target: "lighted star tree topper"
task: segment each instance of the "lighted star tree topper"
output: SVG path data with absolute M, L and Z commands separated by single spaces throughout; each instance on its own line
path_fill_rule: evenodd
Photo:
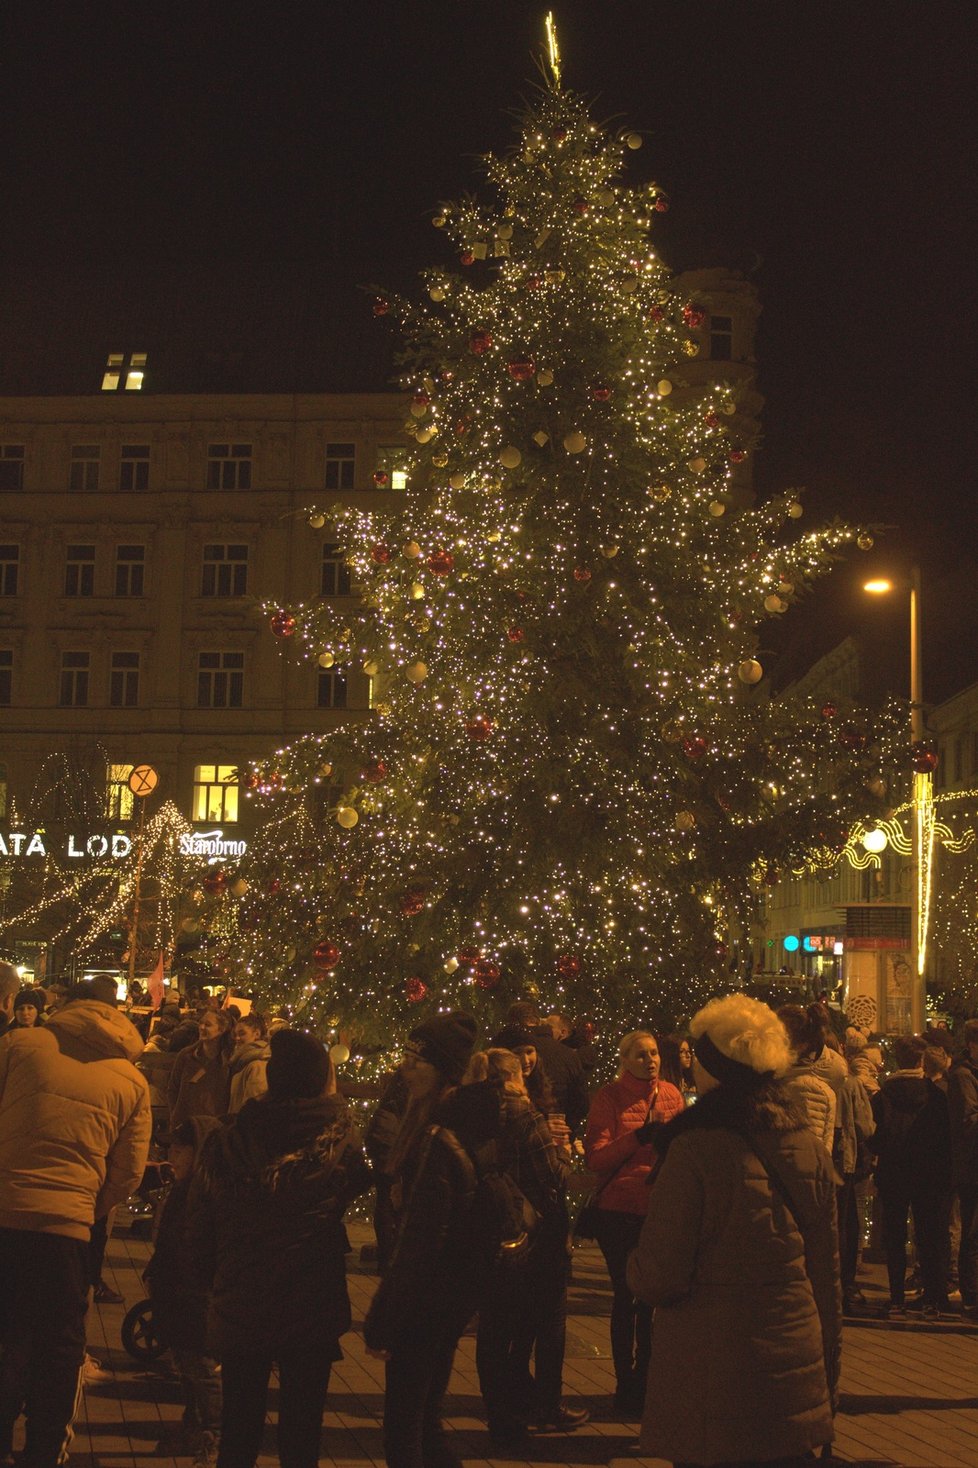
M 272 632 L 295 639 L 320 666 L 366 670 L 374 685 L 371 716 L 301 740 L 246 777 L 268 814 L 250 853 L 233 957 L 241 983 L 323 1025 L 343 1025 L 365 1039 L 390 1040 L 427 1009 L 463 1005 L 493 1019 L 520 992 L 618 1029 L 688 1013 L 708 994 L 741 982 L 761 883 L 827 846 L 841 851 L 855 818 L 877 819 L 884 804 L 870 789 L 906 751 L 897 714 L 874 730 L 793 700 L 769 701 L 757 652 L 759 624 L 786 611 L 864 529 L 836 523 L 798 536 L 799 501 L 792 491 L 755 506 L 733 486 L 736 466 L 752 448 L 734 389 L 722 381 L 696 391 L 683 378 L 703 314 L 675 290 L 649 236 L 665 198 L 656 185 L 626 186 L 625 161 L 641 137 L 600 127 L 554 69 L 523 118 L 514 151 L 485 163 L 494 198 L 440 207 L 433 221 L 450 247 L 443 264 L 424 275 L 427 302 L 377 295 L 373 311 L 401 323 L 410 482 L 397 509 L 312 508 L 311 520 L 344 548 L 360 600 L 273 608 Z

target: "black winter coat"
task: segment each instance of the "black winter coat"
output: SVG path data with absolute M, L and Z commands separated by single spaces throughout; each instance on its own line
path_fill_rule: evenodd
M 206 1142 L 191 1192 L 188 1226 L 197 1269 L 211 1290 L 208 1324 L 209 1345 L 219 1356 L 227 1351 L 276 1352 L 287 1347 L 328 1345 L 350 1328 L 351 1319 L 345 1269 L 348 1242 L 342 1220 L 347 1204 L 370 1187 L 371 1174 L 342 1097 L 278 1102 L 266 1096 L 252 1101 Z
M 879 1190 L 920 1188 L 947 1191 L 951 1188 L 951 1142 L 947 1095 L 921 1074 L 913 1072 L 896 1072 L 887 1079 L 871 1101 L 877 1130 L 867 1144 L 876 1155 L 875 1179 Z
M 207 1293 L 197 1277 L 187 1233 L 187 1211 L 192 1178 L 187 1177 L 173 1184 L 160 1206 L 156 1221 L 154 1252 L 144 1274 L 152 1301 L 154 1324 L 166 1346 L 180 1350 L 204 1350 L 206 1342 Z

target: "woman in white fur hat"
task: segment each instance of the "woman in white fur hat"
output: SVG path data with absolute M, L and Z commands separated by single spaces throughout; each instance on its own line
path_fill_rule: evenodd
M 834 1168 L 825 1149 L 805 1126 L 779 1080 L 792 1061 L 784 1026 L 767 1006 L 740 993 L 710 1003 L 691 1021 L 699 1102 L 666 1126 L 657 1143 L 665 1154 L 639 1244 L 630 1261 L 628 1279 L 637 1297 L 656 1308 L 641 1442 L 644 1452 L 682 1467 L 800 1463 L 832 1438 L 841 1331 Z

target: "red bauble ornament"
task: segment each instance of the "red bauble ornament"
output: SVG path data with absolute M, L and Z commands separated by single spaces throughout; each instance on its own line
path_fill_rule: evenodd
M 401 913 L 406 916 L 416 916 L 424 909 L 426 898 L 425 888 L 413 887 L 406 890 L 401 899 Z
M 471 422 L 467 419 L 462 418 L 455 421 L 454 426 L 454 431 L 457 436 L 462 437 L 468 434 L 471 429 Z
M 648 313 L 648 317 L 651 321 L 658 322 L 663 320 L 665 316 L 663 309 L 659 306 L 653 306 Z
M 376 298 L 373 304 L 373 312 L 374 316 L 382 316 L 388 314 L 390 310 L 390 302 L 385 298 Z
M 469 348 L 472 353 L 476 355 L 481 355 L 487 352 L 491 347 L 493 343 L 493 338 L 492 333 L 487 330 L 482 330 L 471 334 L 469 341 Z
M 467 267 L 472 265 L 476 259 L 473 251 L 467 249 L 460 252 L 459 256 L 460 264 Z
M 781 875 L 779 869 L 774 866 L 769 866 L 765 868 L 763 879 L 764 885 L 772 886 L 777 885 L 781 879 Z
M 704 757 L 708 748 L 707 740 L 700 736 L 690 736 L 681 740 L 683 752 L 687 759 L 694 763 Z
M 665 196 L 660 195 L 656 198 L 654 207 L 657 212 L 667 212 L 669 208 L 669 203 Z
M 535 363 L 532 357 L 521 357 L 507 362 L 507 370 L 513 379 L 517 381 L 526 381 L 531 379 L 535 373 Z
M 454 568 L 454 559 L 450 552 L 441 547 L 432 553 L 427 560 L 428 569 L 436 576 L 447 576 Z
M 275 877 L 267 881 L 265 888 L 267 895 L 272 896 L 276 895 L 280 890 L 282 885 L 279 878 Z
M 428 994 L 427 986 L 419 976 L 412 976 L 405 981 L 404 988 L 405 997 L 408 1003 L 415 1004 L 422 1002 Z
M 847 725 L 840 730 L 837 736 L 838 743 L 850 751 L 857 752 L 864 750 L 868 742 L 868 737 L 865 732 L 852 725 Z
M 532 274 L 525 279 L 524 284 L 525 288 L 531 290 L 538 290 L 542 288 L 543 284 L 543 278 L 537 274 Z
M 611 388 L 604 384 L 599 383 L 592 386 L 590 391 L 593 399 L 599 402 L 607 402 L 610 398 L 612 394 Z
M 573 573 L 574 579 L 580 583 L 588 583 L 592 578 L 592 573 L 590 568 L 580 566 L 575 568 Z
M 474 742 L 485 742 L 491 737 L 494 727 L 492 720 L 484 715 L 476 715 L 467 721 L 465 727 L 468 738 Z
M 703 326 L 706 319 L 706 314 L 700 307 L 692 305 L 688 305 L 683 308 L 682 314 L 684 323 L 689 329 L 697 329 Z
M 518 626 L 512 626 L 507 629 L 507 636 L 509 641 L 513 643 L 522 643 L 525 638 L 524 630 Z
M 466 947 L 459 950 L 456 955 L 459 965 L 465 967 L 470 967 L 478 962 L 481 956 L 479 950 L 473 947 Z
M 917 773 L 933 773 L 937 768 L 939 761 L 938 753 L 932 745 L 924 741 L 916 741 L 911 748 L 911 762 L 913 770 Z
M 573 208 L 576 213 L 582 217 L 589 212 L 589 203 L 584 197 L 578 196 L 573 202 Z
M 705 424 L 712 429 L 717 429 L 720 425 L 720 417 L 715 413 L 712 412 L 705 415 Z
M 389 563 L 392 557 L 392 553 L 390 547 L 381 542 L 376 542 L 371 548 L 371 558 L 377 564 L 381 565 Z
M 570 954 L 564 954 L 559 957 L 556 965 L 559 976 L 567 980 L 575 979 L 581 972 L 581 961 L 577 956 Z
M 375 487 L 386 487 L 389 482 L 389 474 L 383 470 L 378 470 L 373 473 L 372 478 Z
M 245 788 L 252 790 L 256 789 L 260 783 L 260 778 L 257 773 L 253 771 L 249 771 L 244 780 Z
M 566 140 L 568 133 L 567 129 L 563 128 L 558 128 L 553 131 L 551 135 L 554 140 L 558 142 L 562 142 Z
M 270 621 L 270 627 L 274 636 L 284 638 L 294 635 L 297 623 L 294 617 L 283 611 L 274 614 Z
M 501 971 L 497 964 L 488 958 L 481 958 L 475 963 L 473 974 L 476 984 L 485 989 L 491 989 L 497 985 L 501 976 Z
M 388 773 L 388 768 L 385 762 L 378 758 L 371 758 L 360 771 L 360 779 L 367 783 L 378 784 L 384 781 Z
M 838 712 L 838 707 L 835 703 L 827 702 L 821 707 L 820 716 L 825 720 L 831 720 Z
M 412 401 L 414 405 L 421 407 L 425 407 L 429 406 L 432 400 L 430 395 L 426 392 L 419 392 L 413 395 Z
M 744 462 L 747 456 L 745 450 L 738 448 L 730 450 L 729 457 L 730 462 L 737 464 Z
M 322 939 L 314 948 L 312 957 L 316 967 L 324 971 L 330 970 L 336 966 L 340 958 L 340 949 L 332 940 Z
M 208 870 L 203 879 L 202 884 L 205 891 L 210 895 L 214 896 L 222 894 L 225 890 L 227 885 L 227 875 L 223 869 L 216 868 Z

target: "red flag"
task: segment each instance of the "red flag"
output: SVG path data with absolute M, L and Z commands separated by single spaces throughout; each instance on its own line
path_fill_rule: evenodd
M 156 965 L 146 980 L 146 988 L 154 1011 L 160 1008 L 164 997 L 164 984 L 163 980 L 164 964 L 164 952 L 160 950 Z

